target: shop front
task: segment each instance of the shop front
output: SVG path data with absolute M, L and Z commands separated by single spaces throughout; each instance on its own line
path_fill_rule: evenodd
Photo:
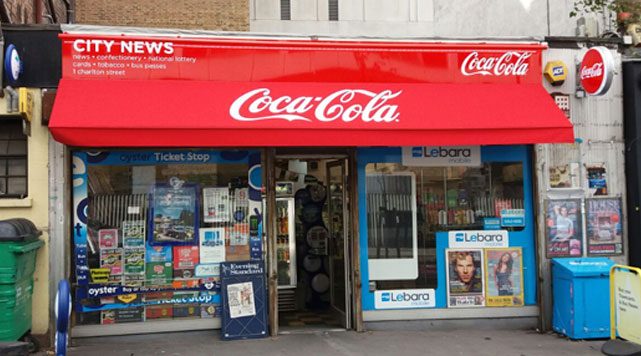
M 204 33 L 191 35 L 127 32 L 103 28 L 73 28 L 62 36 L 63 74 L 49 127 L 55 139 L 71 147 L 73 159 L 73 235 L 70 241 L 76 336 L 218 328 L 225 330 L 226 320 L 266 314 L 265 331 L 272 334 L 299 329 L 374 329 L 379 321 L 538 316 L 531 143 L 573 142 L 572 126 L 541 85 L 541 43 L 436 42 L 259 37 Z M 264 265 L 265 289 L 240 283 L 231 289 L 224 279 L 225 263 Z

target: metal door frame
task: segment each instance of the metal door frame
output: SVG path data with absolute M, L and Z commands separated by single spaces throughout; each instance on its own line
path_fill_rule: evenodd
M 276 236 L 275 195 L 275 164 L 276 158 L 308 158 L 313 159 L 326 158 L 347 159 L 346 170 L 350 173 L 348 177 L 349 187 L 349 200 L 350 204 L 348 224 L 350 229 L 351 247 L 348 252 L 351 265 L 348 272 L 351 278 L 350 289 L 350 297 L 351 312 L 350 319 L 352 328 L 358 331 L 363 331 L 360 271 L 360 252 L 358 230 L 358 199 L 356 148 L 283 148 L 276 151 L 275 147 L 263 148 L 262 157 L 263 177 L 265 197 L 265 216 L 269 217 L 264 222 L 264 231 L 266 247 L 266 252 L 265 256 L 267 269 L 269 301 L 269 330 L 271 336 L 277 336 L 279 331 L 278 304 L 278 288 L 276 254 L 276 245 L 271 237 Z
M 352 293 L 351 268 L 350 238 L 351 234 L 350 227 L 352 223 L 349 218 L 348 210 L 349 196 L 349 192 L 345 192 L 345 188 L 352 189 L 349 185 L 348 172 L 349 158 L 347 157 L 334 161 L 328 162 L 326 166 L 326 177 L 328 181 L 328 187 L 327 189 L 329 201 L 328 200 L 329 217 L 332 218 L 332 213 L 331 190 L 329 183 L 331 175 L 330 170 L 334 167 L 341 167 L 342 185 L 342 196 L 343 234 L 344 238 L 343 245 L 343 258 L 345 279 L 344 284 L 345 295 L 343 296 L 345 304 L 345 311 L 336 310 L 343 315 L 346 329 L 350 329 L 352 324 L 351 311 L 352 307 L 351 298 Z M 334 278 L 333 261 L 330 264 L 330 304 L 333 303 Z M 332 255 L 328 256 L 331 260 Z

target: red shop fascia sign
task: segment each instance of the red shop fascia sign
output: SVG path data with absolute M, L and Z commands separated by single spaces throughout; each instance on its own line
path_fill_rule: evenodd
M 355 146 L 502 144 L 573 142 L 572 126 L 541 85 L 543 43 L 424 42 L 220 37 L 125 36 L 62 33 L 63 73 L 50 128 L 56 140 L 75 146 Z

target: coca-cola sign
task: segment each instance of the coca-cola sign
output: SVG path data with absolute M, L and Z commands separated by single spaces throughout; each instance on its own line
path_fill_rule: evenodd
M 611 84 L 614 73 L 614 59 L 610 51 L 604 47 L 593 47 L 587 51 L 583 58 L 579 71 L 579 75 L 582 86 L 588 95 L 602 95 L 607 92 Z
M 360 120 L 364 122 L 386 123 L 399 121 L 400 112 L 398 105 L 394 104 L 394 99 L 398 98 L 402 91 L 382 90 L 377 92 L 361 89 L 340 89 L 322 96 L 305 96 L 273 95 L 269 88 L 256 88 L 241 95 L 230 105 L 229 112 L 230 116 L 235 120 L 248 122 L 270 120 L 305 121 L 310 122 L 314 121 L 327 122 L 338 120 L 345 122 Z
M 472 76 L 476 75 L 489 76 L 522 76 L 526 75 L 529 69 L 529 63 L 528 59 L 532 56 L 533 52 L 528 52 L 510 51 L 499 54 L 481 54 L 475 51 L 466 56 L 461 65 L 461 73 L 465 76 Z

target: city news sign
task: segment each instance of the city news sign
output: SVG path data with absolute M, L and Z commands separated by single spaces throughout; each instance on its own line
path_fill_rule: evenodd
M 449 231 L 448 236 L 448 248 L 504 248 L 509 247 L 509 236 L 507 230 L 463 230 L 461 231 Z
M 604 95 L 610 88 L 614 74 L 614 59 L 611 53 L 607 48 L 598 46 L 590 48 L 584 56 L 580 66 L 579 73 L 581 85 L 588 95 L 597 96 Z
M 402 164 L 406 166 L 438 167 L 449 166 L 481 166 L 481 161 L 480 146 L 411 146 L 402 148 Z

